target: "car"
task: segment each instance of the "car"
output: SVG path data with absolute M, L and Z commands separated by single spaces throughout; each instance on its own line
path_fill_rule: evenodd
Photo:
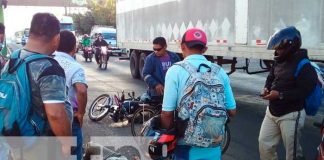
M 29 28 L 26 28 L 23 32 L 22 38 L 21 39 L 21 43 L 23 46 L 26 45 L 27 42 L 29 37 Z

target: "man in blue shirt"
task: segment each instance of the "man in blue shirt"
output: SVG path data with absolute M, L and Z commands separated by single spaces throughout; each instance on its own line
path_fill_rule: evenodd
M 175 65 L 168 69 L 165 80 L 165 85 L 161 118 L 161 122 L 162 128 L 170 129 L 173 124 L 174 120 L 174 112 L 177 108 L 184 93 L 185 85 L 190 75 L 189 75 L 188 71 L 179 65 Z M 207 42 L 206 34 L 200 29 L 193 28 L 186 31 L 182 39 L 181 45 L 181 49 L 184 57 L 184 61 L 186 61 L 197 68 L 202 64 L 204 64 L 210 67 L 212 63 L 206 59 L 202 54 L 207 50 L 206 46 Z M 184 159 L 189 160 L 193 159 L 216 160 L 221 159 L 221 147 L 206 147 L 208 148 L 200 147 L 188 146 L 183 143 L 183 138 L 177 141 L 177 146 L 175 152 L 175 159 Z M 229 77 L 223 69 L 220 69 L 217 75 L 216 75 L 224 87 L 224 93 L 225 97 L 224 104 L 227 111 L 230 116 L 234 116 L 236 112 L 236 105 L 235 101 L 230 84 Z M 202 67 L 202 72 L 206 72 L 207 68 Z
M 180 60 L 179 56 L 175 53 L 168 51 L 167 50 L 167 46 L 165 38 L 161 37 L 156 37 L 153 41 L 153 50 L 155 51 L 146 57 L 144 66 L 143 70 L 143 74 L 144 80 L 148 86 L 150 88 L 149 89 L 148 93 L 151 99 L 162 102 L 164 86 L 164 83 L 165 75 L 167 71 L 172 65 Z

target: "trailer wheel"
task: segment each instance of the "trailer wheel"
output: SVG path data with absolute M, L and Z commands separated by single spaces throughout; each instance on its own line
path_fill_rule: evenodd
M 139 63 L 139 69 L 141 78 L 144 79 L 143 75 L 143 71 L 145 60 L 145 59 L 147 56 L 147 54 L 146 53 L 142 53 L 140 54 Z
M 136 79 L 140 78 L 139 67 L 139 60 L 138 56 L 135 51 L 132 51 L 130 57 L 130 68 L 131 74 L 134 79 Z

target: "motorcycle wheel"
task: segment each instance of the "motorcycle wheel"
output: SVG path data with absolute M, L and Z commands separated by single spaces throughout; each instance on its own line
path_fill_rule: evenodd
M 90 119 L 90 120 L 95 121 L 99 121 L 103 119 L 108 113 L 109 109 L 110 108 L 106 106 L 111 104 L 112 98 L 107 94 L 103 94 L 99 96 L 92 102 L 92 103 L 89 109 L 88 115 Z M 98 111 L 100 113 L 96 114 L 94 114 Z
M 109 57 L 110 56 L 106 55 L 105 60 L 105 71 L 107 68 Z
M 105 69 L 106 71 L 107 67 L 107 55 L 102 55 L 102 69 Z
M 101 70 L 102 66 L 102 55 L 99 56 L 99 61 L 98 66 Z

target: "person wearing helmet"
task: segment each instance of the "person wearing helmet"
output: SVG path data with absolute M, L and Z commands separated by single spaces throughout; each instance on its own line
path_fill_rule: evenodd
M 108 43 L 105 41 L 101 33 L 100 34 L 99 32 L 98 37 L 93 43 L 93 46 L 96 47 L 95 54 L 95 58 L 97 63 L 99 63 L 100 51 L 101 53 L 100 47 L 104 46 L 108 47 Z
M 83 48 L 84 47 L 90 47 L 91 46 L 91 42 L 90 37 L 86 34 L 84 34 L 82 41 Z
M 303 128 L 306 114 L 303 108 L 305 98 L 309 95 L 316 85 L 317 79 L 317 74 L 313 67 L 309 64 L 305 64 L 296 78 L 294 76 L 297 66 L 301 60 L 308 58 L 306 49 L 301 49 L 302 40 L 300 32 L 294 27 L 287 27 L 273 34 L 270 38 L 267 45 L 267 50 L 274 50 L 274 64 L 271 69 L 266 81 L 265 86 L 260 95 L 264 100 L 269 100 L 269 104 L 266 110 L 265 116 L 261 126 L 259 137 L 259 151 L 261 160 L 272 159 L 278 159 L 276 149 L 282 137 L 286 152 L 286 160 L 300 159 L 304 159 L 302 153 L 302 149 L 299 143 L 299 139 L 301 135 L 301 129 Z

